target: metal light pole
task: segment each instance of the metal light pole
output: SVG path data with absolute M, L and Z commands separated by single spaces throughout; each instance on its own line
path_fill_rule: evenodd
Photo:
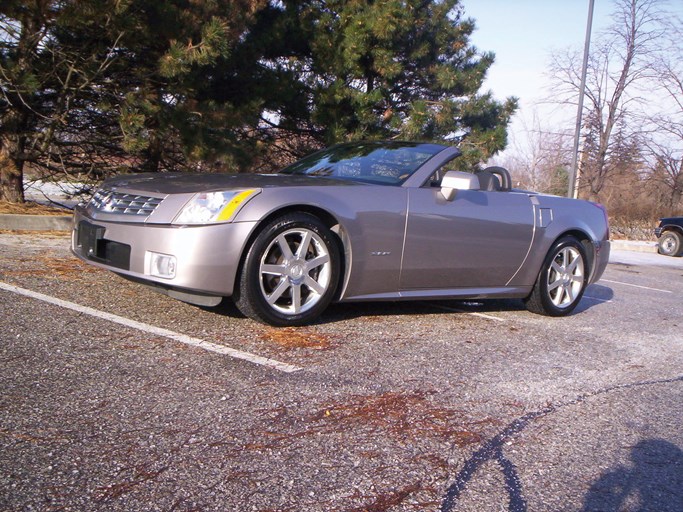
M 578 158 L 579 144 L 582 121 L 582 115 L 585 92 L 587 69 L 588 63 L 594 6 L 594 0 L 589 0 L 589 9 L 584 48 L 583 64 L 580 87 L 574 141 L 574 145 L 572 157 L 572 162 L 569 175 L 568 191 L 567 196 L 571 198 L 576 198 L 578 194 L 578 189 L 577 185 L 578 179 Z

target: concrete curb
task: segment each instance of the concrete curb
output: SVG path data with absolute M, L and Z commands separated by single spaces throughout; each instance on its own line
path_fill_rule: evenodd
M 70 231 L 72 226 L 72 215 L 33 215 L 11 214 L 0 214 L 0 229 L 5 230 L 49 231 Z
M 641 241 L 619 240 L 611 240 L 611 249 L 616 250 L 625 250 L 637 252 L 652 253 L 658 253 L 658 246 L 657 242 Z

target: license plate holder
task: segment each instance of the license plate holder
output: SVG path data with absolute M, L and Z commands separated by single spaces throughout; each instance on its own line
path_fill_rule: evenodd
M 131 246 L 126 244 L 109 240 L 105 238 L 105 227 L 92 224 L 86 221 L 80 221 L 78 229 L 77 245 L 83 257 L 89 260 L 108 265 L 119 269 L 130 270 L 130 262 Z
M 104 255 L 102 253 L 103 244 L 101 242 L 104 238 L 105 227 L 95 225 L 85 221 L 83 221 L 79 224 L 78 237 L 78 244 L 81 248 L 83 256 L 93 259 L 102 259 Z

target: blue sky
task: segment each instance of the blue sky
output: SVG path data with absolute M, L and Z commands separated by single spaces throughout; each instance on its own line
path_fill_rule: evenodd
M 490 89 L 499 100 L 510 96 L 517 96 L 524 106 L 531 101 L 546 94 L 543 90 L 548 81 L 544 74 L 547 69 L 551 52 L 570 47 L 583 49 L 588 12 L 589 0 L 463 0 L 466 16 L 475 19 L 477 28 L 472 38 L 473 44 L 483 51 L 493 51 L 496 55 L 496 61 L 490 70 L 484 89 Z M 608 26 L 613 5 L 610 0 L 596 0 L 593 24 L 593 32 Z
M 462 0 L 466 17 L 474 18 L 477 28 L 472 37 L 472 43 L 481 51 L 493 51 L 497 59 L 490 69 L 483 89 L 492 91 L 495 97 L 501 100 L 511 96 L 519 97 L 519 108 L 510 128 L 511 142 L 523 133 L 525 121 L 530 128 L 534 111 L 544 120 L 552 119 L 553 128 L 566 129 L 573 131 L 576 113 L 566 110 L 552 114 L 550 105 L 538 105 L 540 101 L 549 96 L 549 79 L 547 75 L 551 53 L 571 47 L 582 53 L 588 16 L 589 0 Z M 610 25 L 615 5 L 613 0 L 595 0 L 592 36 L 593 40 Z M 683 17 L 683 0 L 671 0 L 663 6 Z

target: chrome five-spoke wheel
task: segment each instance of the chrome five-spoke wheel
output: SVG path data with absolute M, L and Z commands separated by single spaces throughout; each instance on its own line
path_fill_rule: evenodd
M 562 316 L 570 314 L 580 301 L 588 281 L 588 262 L 585 249 L 581 242 L 572 236 L 566 236 L 557 241 L 551 248 L 544 261 L 533 289 L 526 301 L 526 305 L 529 310 L 536 313 L 553 316 Z
M 295 326 L 312 322 L 330 303 L 336 291 L 340 269 L 340 253 L 338 239 L 318 218 L 306 213 L 290 213 L 274 220 L 263 227 L 249 248 L 233 298 L 239 310 L 248 317 L 276 326 Z

